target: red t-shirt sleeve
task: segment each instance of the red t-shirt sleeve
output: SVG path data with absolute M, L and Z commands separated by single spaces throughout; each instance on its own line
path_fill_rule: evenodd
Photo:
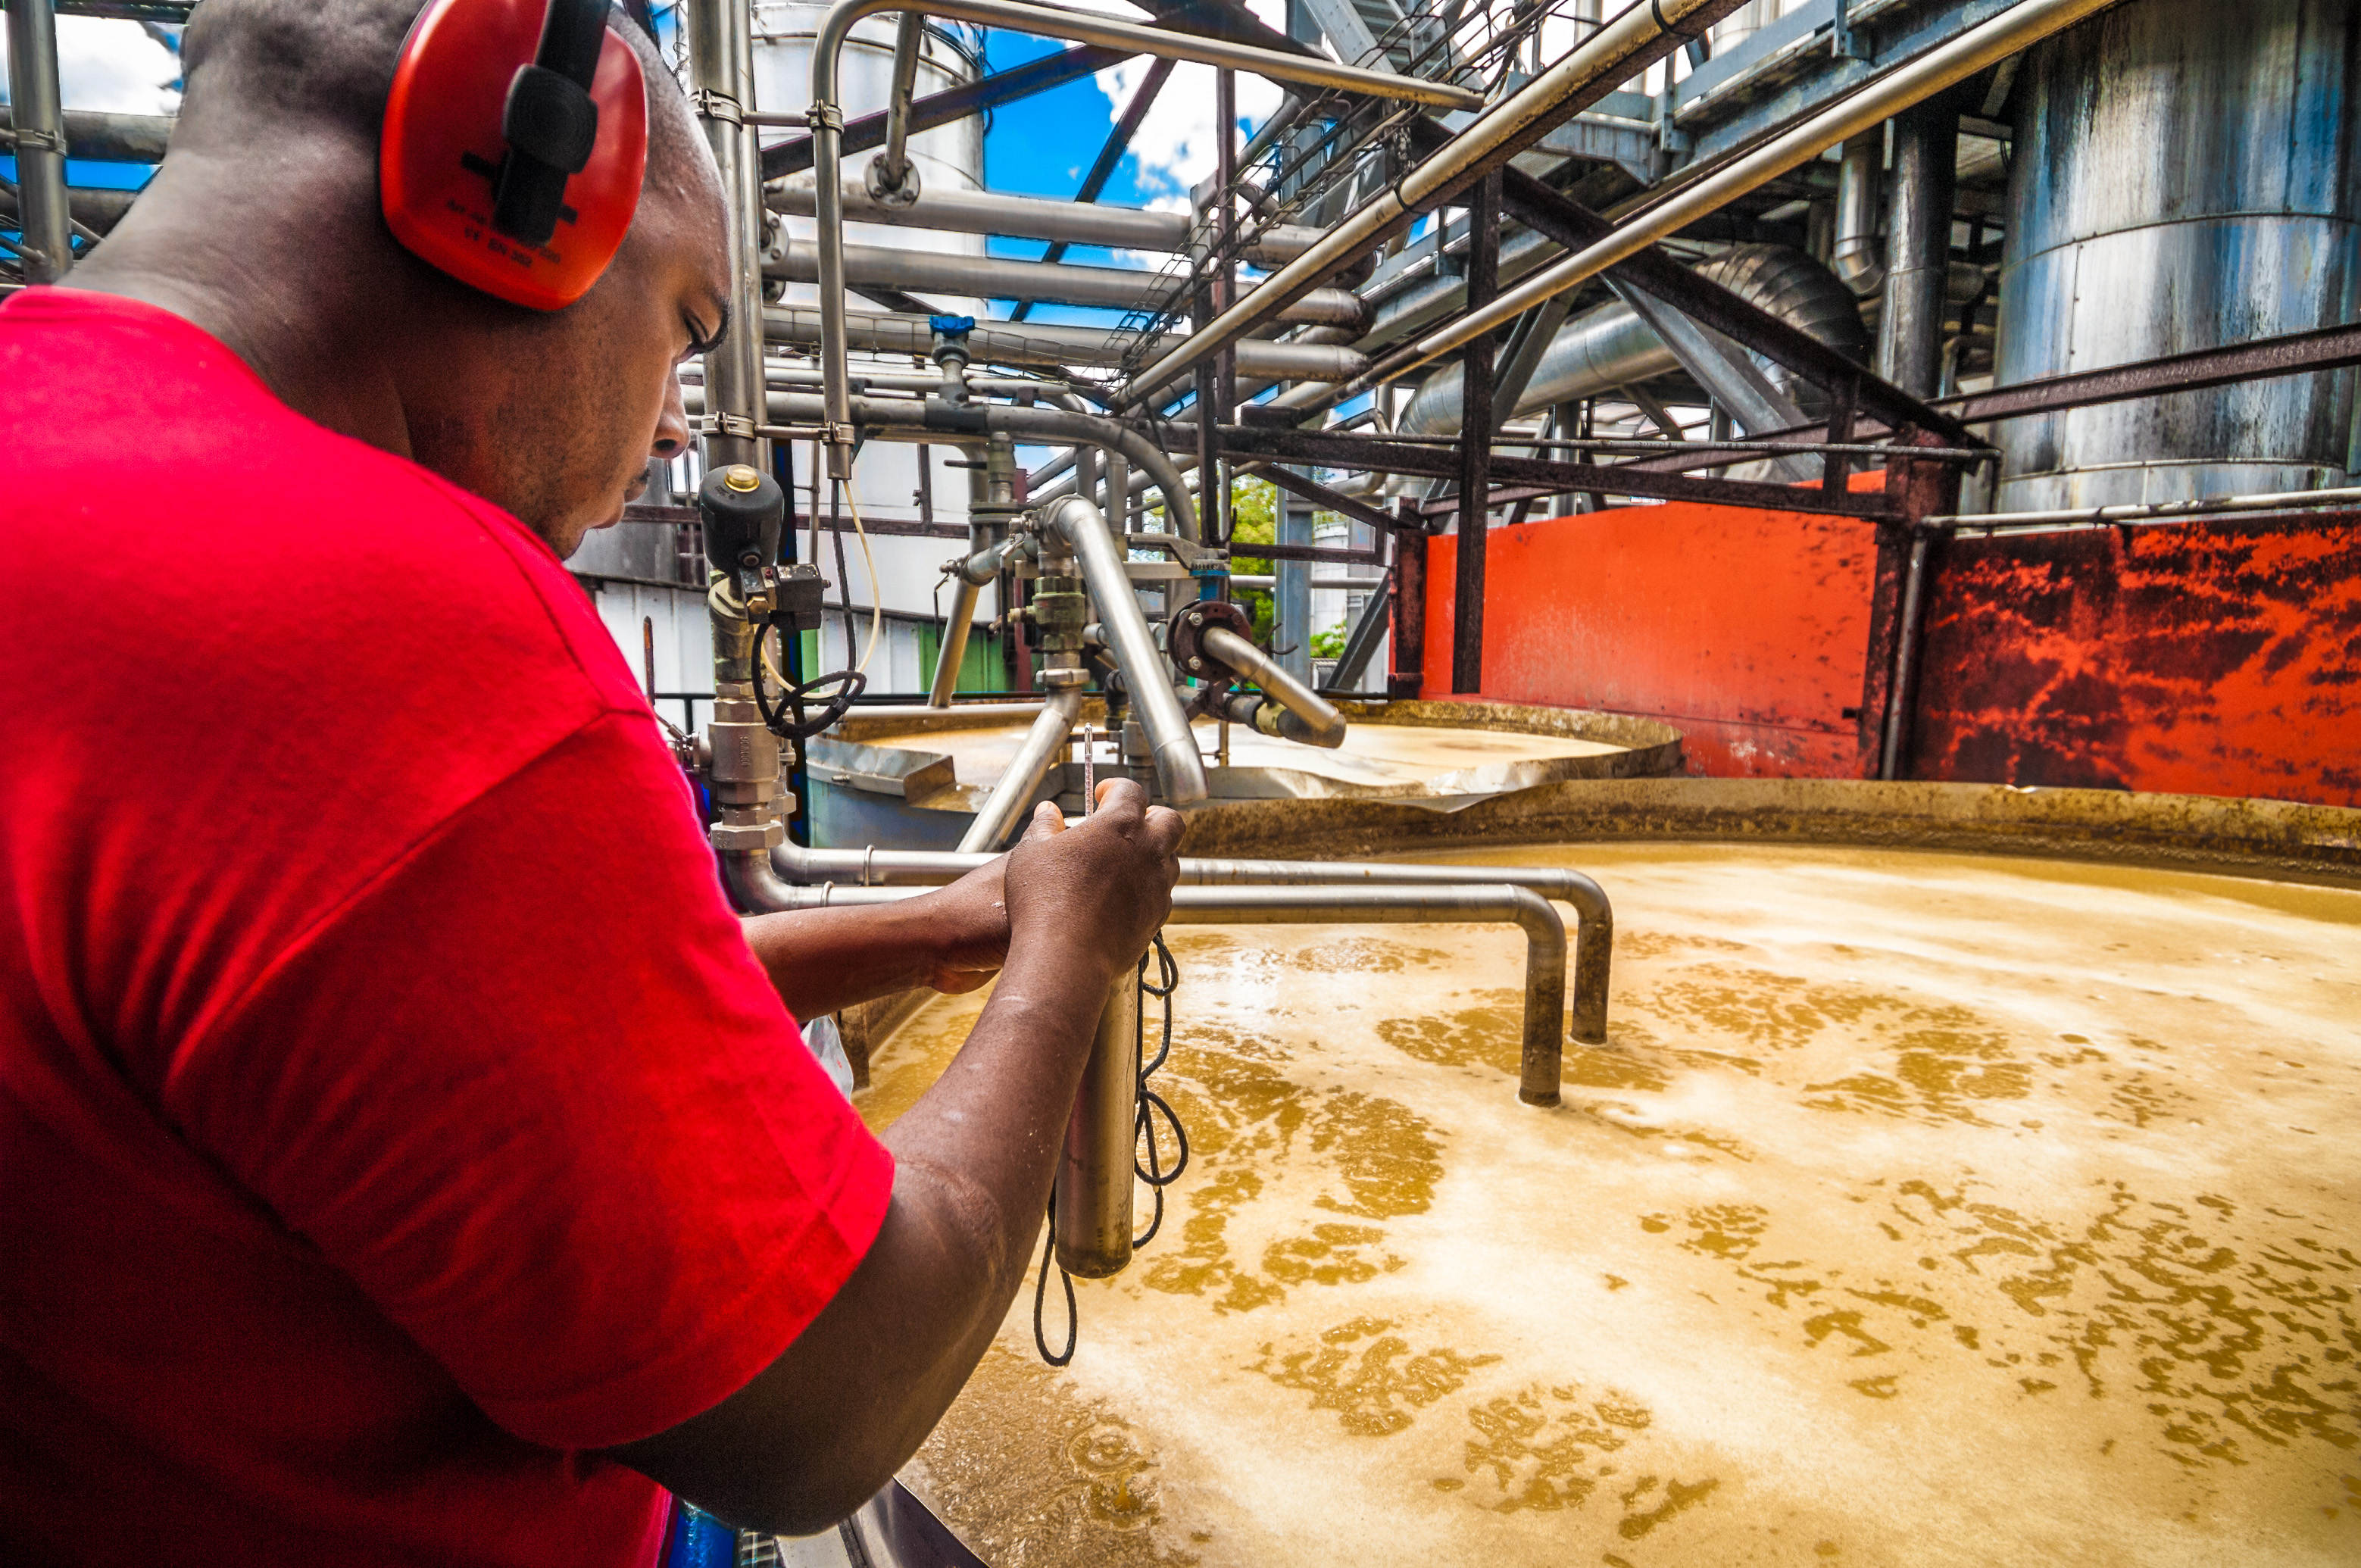
M 653 1434 L 718 1403 L 774 1359 L 842 1285 L 875 1235 L 891 1192 L 893 1163 L 809 1055 L 726 907 L 685 795 L 641 714 L 599 716 L 449 817 L 312 927 L 170 1062 L 160 1091 L 166 1115 L 436 1358 L 496 1422 L 526 1440 L 565 1449 L 605 1446 Z

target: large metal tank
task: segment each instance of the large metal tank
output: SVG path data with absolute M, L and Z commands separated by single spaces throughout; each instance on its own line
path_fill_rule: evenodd
M 2015 137 L 2000 305 L 1995 384 L 2004 385 L 2340 323 L 2353 319 L 2361 276 L 2354 92 L 2361 78 L 2361 13 L 2345 0 L 2136 0 L 2037 47 L 2026 54 L 2013 100 Z M 2004 456 L 1998 510 L 2048 509 L 2337 485 L 2355 465 L 2352 372 L 2284 378 L 2011 422 L 1998 428 Z
M 940 564 L 956 547 L 945 539 L 872 534 L 869 541 L 890 621 L 869 677 L 872 690 L 910 693 L 926 689 L 920 648 L 938 612 L 935 598 Z M 928 446 L 928 505 L 921 507 L 918 446 L 873 442 L 862 446 L 856 466 L 854 497 L 863 521 L 921 521 L 965 525 L 970 490 L 968 474 L 950 466 L 964 457 L 956 446 Z M 765 112 L 797 114 L 809 103 L 811 45 L 826 6 L 758 0 L 752 6 L 756 104 Z M 983 188 L 983 117 L 969 116 L 909 137 L 909 154 L 924 192 L 981 192 Z M 842 109 L 848 121 L 884 109 L 890 93 L 897 15 L 885 14 L 857 24 L 841 60 Z M 977 39 L 969 32 L 929 23 L 922 43 L 913 94 L 918 98 L 966 84 L 981 72 Z M 985 237 L 855 223 L 847 225 L 847 243 L 956 255 L 985 255 Z M 876 603 L 848 516 L 845 571 L 856 606 Z M 853 354 L 852 368 L 908 374 L 914 367 L 909 356 Z M 805 443 L 796 454 L 798 516 L 810 508 L 811 446 Z M 831 613 L 823 630 L 825 668 L 842 658 L 841 620 Z M 789 240 L 814 241 L 813 219 L 786 216 L 779 220 Z M 983 300 L 929 297 L 928 302 L 982 318 Z M 875 154 L 863 151 L 845 159 L 846 176 L 862 179 Z M 790 284 L 785 303 L 816 304 L 816 285 Z M 823 533 L 820 569 L 833 585 L 838 574 L 832 544 Z M 802 136 L 799 130 L 764 132 L 766 143 Z M 848 302 L 854 311 L 882 308 L 856 295 Z M 868 634 L 864 617 L 852 655 L 857 658 Z M 978 614 L 996 614 L 989 589 Z

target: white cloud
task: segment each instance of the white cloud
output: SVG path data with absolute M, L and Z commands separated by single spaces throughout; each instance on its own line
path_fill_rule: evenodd
M 57 17 L 61 96 L 65 107 L 81 110 L 153 115 L 177 112 L 180 93 L 169 85 L 181 74 L 178 57 L 133 21 L 79 16 Z M 5 59 L 5 40 L 0 40 L 0 62 Z M 5 79 L 0 79 L 0 93 L 5 93 Z
M 1132 139 L 1131 149 L 1137 159 L 1142 192 L 1159 197 L 1181 197 L 1180 209 L 1186 211 L 1186 192 L 1214 172 L 1218 153 L 1214 72 L 1210 67 L 1185 61 L 1177 65 Z M 1237 108 L 1242 120 L 1254 125 L 1276 111 L 1284 95 L 1280 85 L 1241 71 L 1235 78 Z M 1130 103 L 1150 62 L 1137 56 L 1097 73 L 1094 79 L 1116 115 Z

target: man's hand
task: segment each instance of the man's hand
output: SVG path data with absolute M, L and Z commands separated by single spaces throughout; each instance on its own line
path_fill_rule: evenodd
M 1177 812 L 1148 806 L 1144 790 L 1128 780 L 1111 780 L 1098 785 L 1095 813 L 1071 829 L 1052 802 L 1037 806 L 1029 829 L 1004 861 L 1002 880 L 1011 952 L 1035 942 L 1053 945 L 1070 963 L 1082 963 L 1108 981 L 1136 961 L 1170 913 L 1171 890 L 1178 879 L 1177 850 L 1184 824 Z

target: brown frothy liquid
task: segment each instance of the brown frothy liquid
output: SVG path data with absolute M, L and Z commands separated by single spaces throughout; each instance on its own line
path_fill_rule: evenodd
M 1231 758 L 1234 766 L 1286 768 L 1345 783 L 1378 786 L 1471 775 L 1463 787 L 1484 788 L 1483 773 L 1513 763 L 1604 754 L 1627 749 L 1611 743 L 1577 738 L 1465 729 L 1375 725 L 1353 724 L 1341 749 L 1327 751 L 1259 735 L 1241 726 L 1231 726 Z M 1028 726 L 1010 724 L 877 738 L 871 743 L 950 755 L 961 784 L 984 784 L 997 782 L 1014 757 Z M 1212 758 L 1218 744 L 1215 723 L 1201 720 L 1194 728 L 1201 751 Z M 1118 762 L 1117 750 L 1102 733 L 1097 758 L 1103 767 Z
M 1565 1107 L 1543 1113 L 1513 1100 L 1521 940 L 1496 927 L 1174 929 L 1183 980 L 1170 1088 L 1195 1148 L 1159 1236 L 1121 1277 L 1079 1287 L 1082 1343 L 1063 1374 L 1034 1365 L 1026 1291 L 983 1368 L 912 1468 L 913 1484 L 995 1564 L 1101 1563 L 2354 1563 L 2361 1552 L 2361 894 L 2159 872 L 1929 854 L 1682 845 L 1497 851 L 1457 860 L 1580 865 L 1615 898 L 1619 930 L 1610 1046 L 1567 1052 Z M 975 997 L 939 1002 L 888 1047 L 863 1110 L 882 1123 L 931 1082 L 981 1006 Z

